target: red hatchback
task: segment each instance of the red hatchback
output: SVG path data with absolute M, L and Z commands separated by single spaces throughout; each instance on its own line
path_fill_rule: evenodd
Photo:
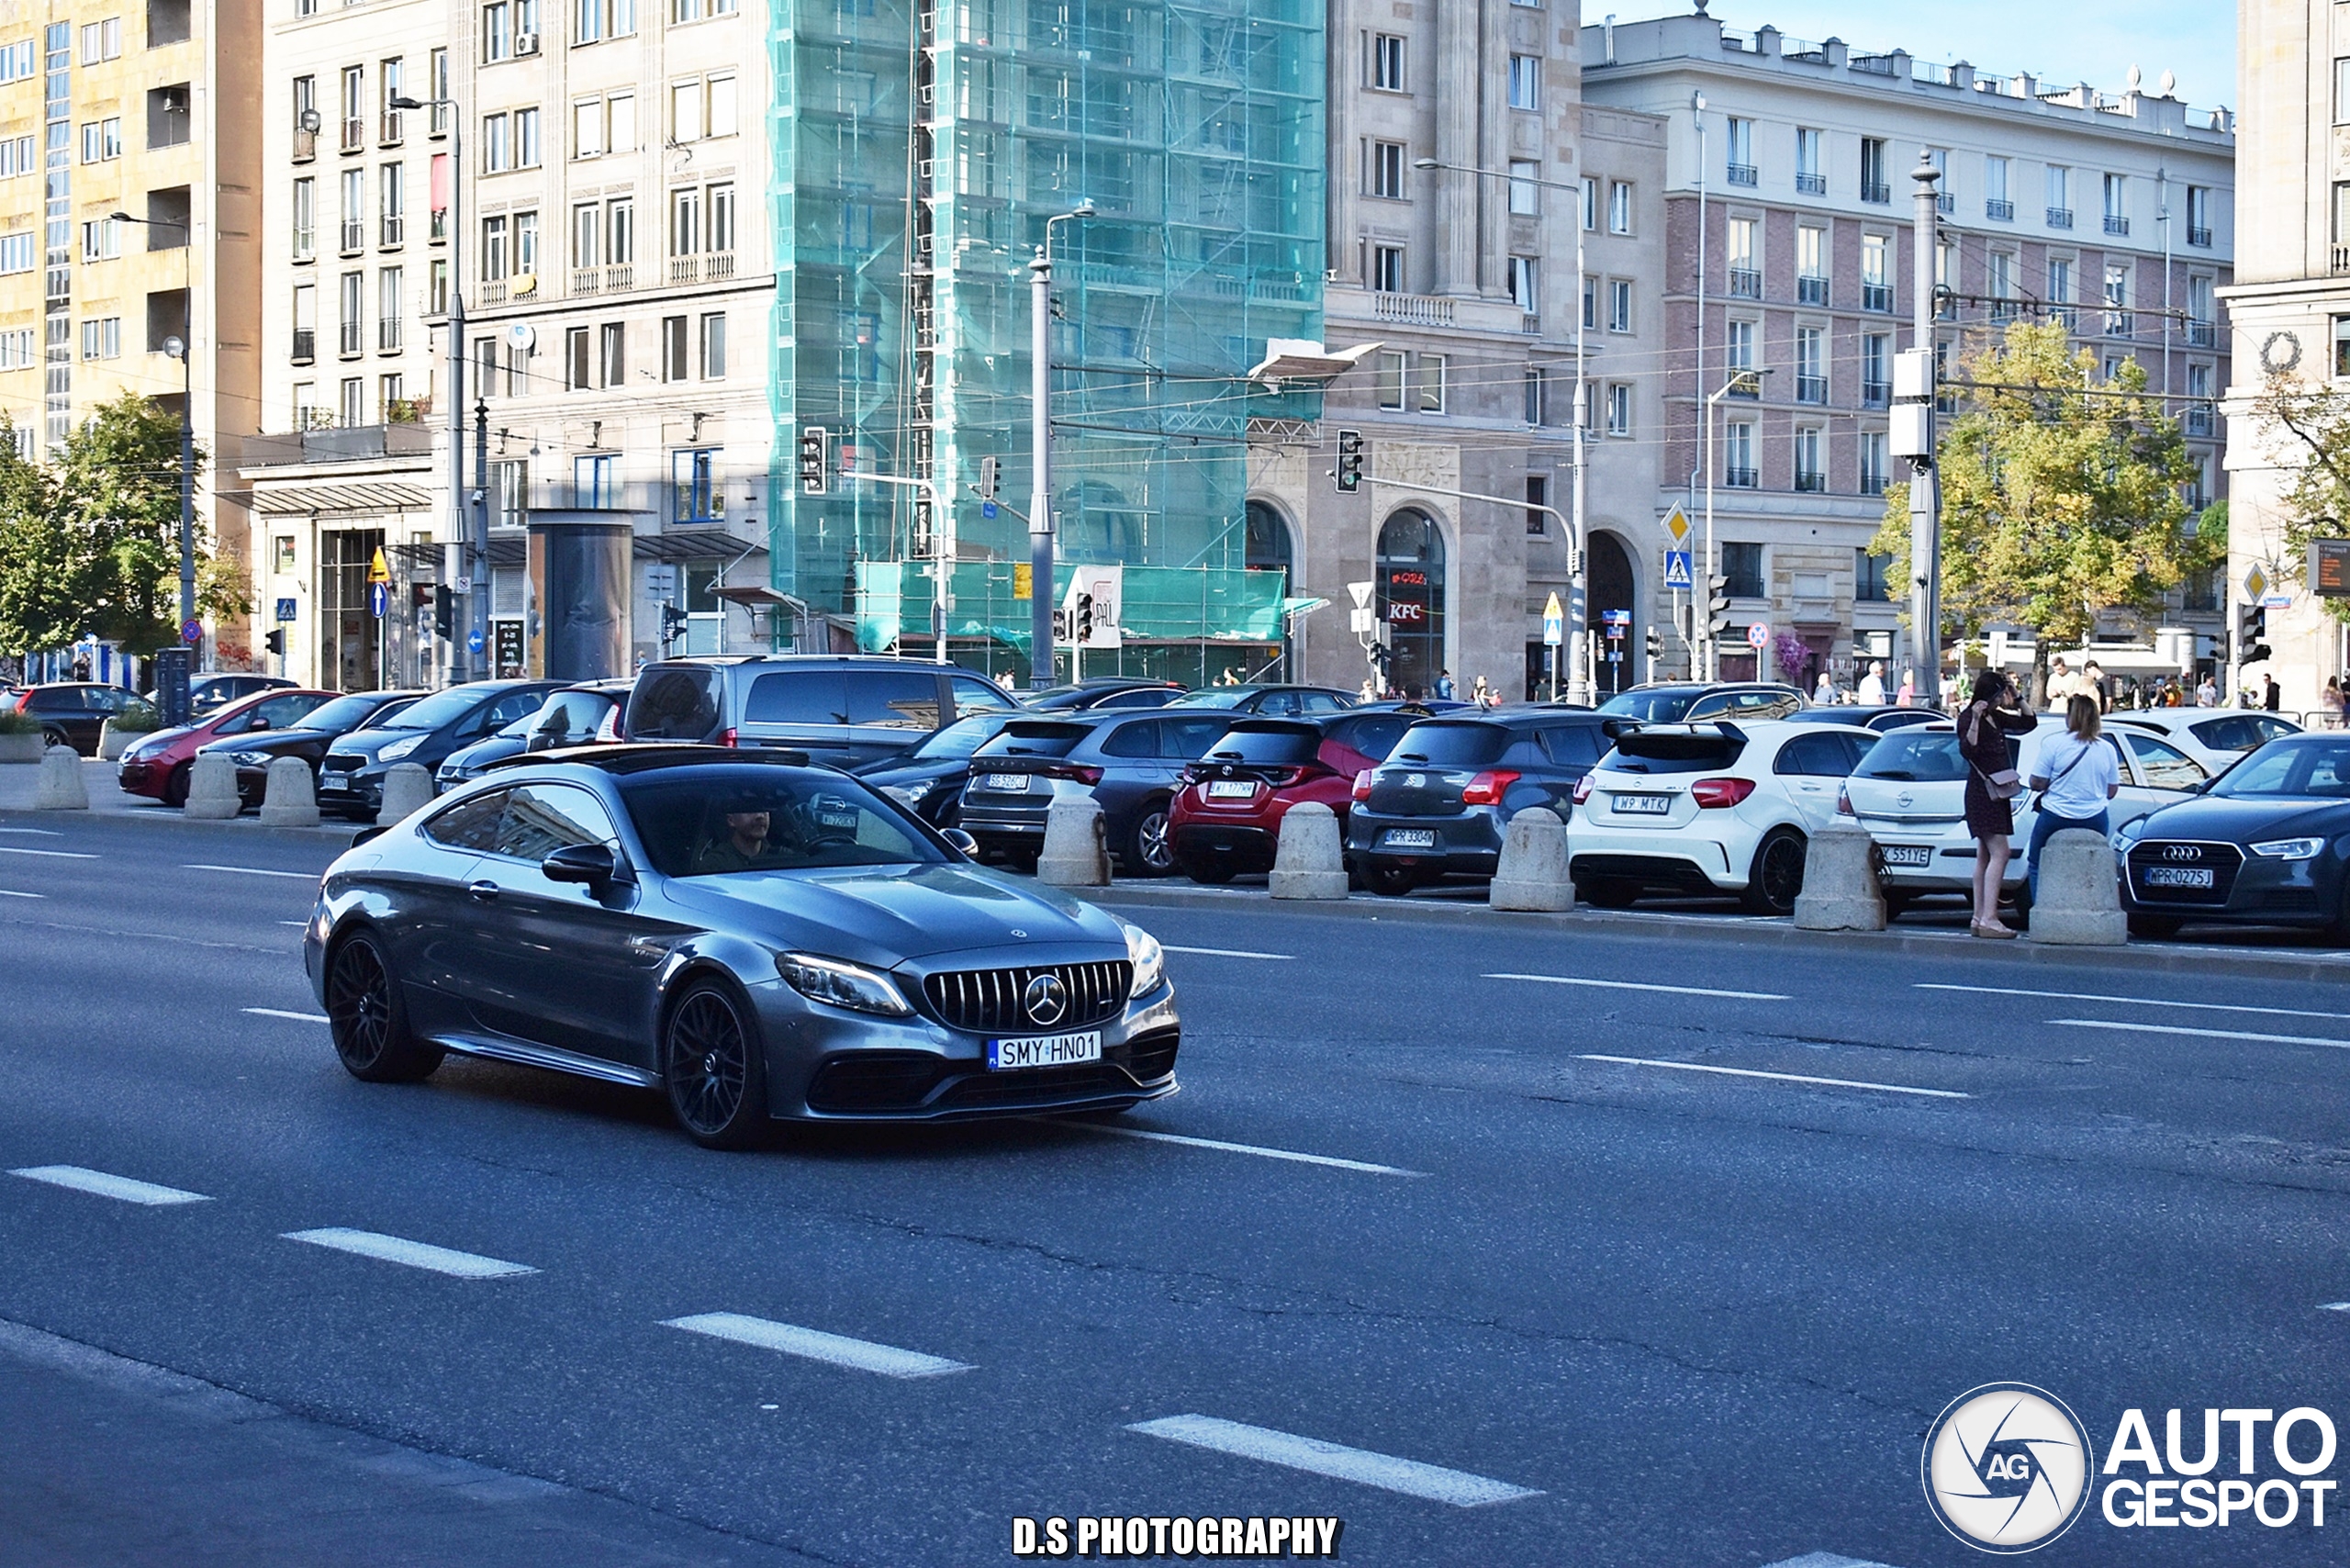
M 1168 819 L 1174 852 L 1182 871 L 1197 883 L 1224 883 L 1243 873 L 1269 871 L 1274 863 L 1281 822 L 1292 806 L 1309 801 L 1327 805 L 1338 818 L 1342 840 L 1355 775 L 1378 765 L 1412 720 L 1400 712 L 1335 714 L 1325 720 L 1245 719 L 1236 722 L 1202 759 L 1187 767 Z
M 297 726 L 310 712 L 340 694 L 330 691 L 296 689 L 263 690 L 229 702 L 196 723 L 157 732 L 138 741 L 122 757 L 117 781 L 125 792 L 154 799 L 174 808 L 186 803 L 193 756 L 200 746 L 225 737 Z

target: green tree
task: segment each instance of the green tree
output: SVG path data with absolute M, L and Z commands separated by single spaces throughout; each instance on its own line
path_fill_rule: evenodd
M 2212 561 L 2210 545 L 2193 523 L 2181 488 L 2196 476 L 2177 424 L 2147 392 L 2143 368 L 2127 360 L 2110 380 L 2102 376 L 2094 354 L 2072 349 L 2064 325 L 2018 322 L 1964 360 L 1954 391 L 1960 412 L 1942 426 L 1938 456 L 1942 508 L 1942 606 L 1949 630 L 1968 636 L 1997 622 L 2031 628 L 2037 646 L 2034 691 L 2044 691 L 2046 658 L 2053 644 L 2083 642 L 2102 610 L 2157 610 L 2162 594 Z M 1885 519 L 1871 549 L 1896 559 L 1896 581 L 1908 579 L 1908 485 L 1889 487 Z
M 2253 417 L 2267 454 L 2277 469 L 2281 490 L 2277 506 L 2283 521 L 2280 558 L 2266 563 L 2274 572 L 2290 579 L 2305 576 L 2308 546 L 2316 538 L 2342 538 L 2350 530 L 2350 398 L 2331 385 L 2311 386 L 2288 372 L 2271 371 L 2254 406 Z M 2350 621 L 2350 599 L 2325 598 L 2315 601 L 2338 621 Z

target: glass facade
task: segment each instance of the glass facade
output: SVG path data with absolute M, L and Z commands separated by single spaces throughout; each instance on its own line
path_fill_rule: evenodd
M 943 549 L 956 559 L 947 628 L 963 662 L 1025 667 L 1030 603 L 1024 593 L 1030 440 L 1031 260 L 1051 218 L 1091 201 L 1094 215 L 1053 224 L 1055 471 L 1061 563 L 1125 562 L 1129 640 L 1278 639 L 1282 585 L 1248 571 L 1246 441 L 1250 419 L 1316 417 L 1318 394 L 1278 394 L 1246 381 L 1270 338 L 1321 339 L 1324 139 L 1324 12 L 1309 0 L 1147 0 L 1113 5 L 1101 0 L 793 0 L 772 12 L 774 177 L 765 217 L 776 234 L 778 280 L 769 377 L 779 464 L 790 464 L 802 428 L 832 431 L 842 469 L 932 480 L 949 515 L 934 520 L 918 489 L 836 478 L 826 495 L 808 496 L 779 468 L 771 511 L 774 586 L 821 610 L 854 613 L 861 648 L 891 647 L 901 627 L 927 643 L 934 580 L 906 566 Z M 990 519 L 974 487 L 985 457 L 1000 462 L 1000 502 Z

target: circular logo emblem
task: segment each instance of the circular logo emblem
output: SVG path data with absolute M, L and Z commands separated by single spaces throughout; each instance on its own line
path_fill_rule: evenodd
M 2192 862 L 2201 859 L 2201 851 L 2199 846 L 2192 845 L 2172 845 L 2165 847 L 2164 853 L 2166 859 L 2176 862 Z
M 1039 1025 L 1049 1026 L 1060 1021 L 1066 1014 L 1068 1006 L 1068 991 L 1058 977 L 1051 974 L 1042 974 L 1032 979 L 1023 991 L 1023 1005 L 1030 1020 Z
M 1937 1519 L 1961 1541 L 1989 1553 L 2014 1554 L 2031 1551 L 2057 1539 L 2076 1520 L 2088 1501 L 2094 1457 L 2087 1431 L 2072 1411 L 2053 1394 L 2031 1385 L 2002 1382 L 1972 1389 L 1947 1406 L 1927 1433 L 1920 1466 L 1925 1495 Z

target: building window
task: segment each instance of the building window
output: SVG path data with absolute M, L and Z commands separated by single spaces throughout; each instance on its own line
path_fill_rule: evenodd
M 364 378 L 351 377 L 341 380 L 339 390 L 339 423 L 344 428 L 357 428 L 364 424 Z
M 394 99 L 403 95 L 403 60 L 398 56 L 379 61 L 378 76 L 378 101 L 380 107 L 378 140 L 383 145 L 398 145 L 404 139 L 404 122 L 402 113 L 390 106 Z
M 340 73 L 341 104 L 340 146 L 342 151 L 357 151 L 364 148 L 365 138 L 364 102 L 364 71 L 363 67 L 346 67 Z
M 1724 428 L 1722 483 L 1732 487 L 1755 488 L 1759 481 L 1754 463 L 1754 425 L 1749 420 L 1729 422 Z
M 722 311 L 702 314 L 699 324 L 700 377 L 706 380 L 724 379 L 726 373 L 726 316 Z
M 1549 479 L 1547 476 L 1528 475 L 1525 480 L 1525 493 L 1528 508 L 1525 515 L 1526 532 L 1528 535 L 1543 535 L 1547 533 L 1547 515 L 1545 511 L 1534 509 L 1549 507 Z
M 488 174 L 507 172 L 514 168 L 510 117 L 505 112 L 484 117 L 482 140 L 482 173 Z
M 446 100 L 450 97 L 451 84 L 448 49 L 437 48 L 430 51 L 428 68 L 430 98 L 435 100 L 430 111 L 430 131 L 435 137 L 447 135 L 452 106 Z
M 1796 429 L 1794 438 L 1794 487 L 1799 491 L 1819 492 L 1826 490 L 1826 476 L 1822 457 L 1822 431 L 1814 426 Z
M 2209 188 L 2190 185 L 2187 191 L 2187 244 L 2196 248 L 2210 248 L 2213 242 L 2211 218 L 2212 211 L 2211 192 Z
M 1632 235 L 1633 185 L 1625 182 L 1613 182 L 1610 186 L 1608 230 L 1613 235 Z
M 581 390 L 592 387 L 591 366 L 591 329 L 581 327 L 567 329 L 565 340 L 565 387 L 570 390 Z
M 109 317 L 84 320 L 81 324 L 81 356 L 84 360 L 112 359 L 120 357 L 120 317 Z
M 2047 268 L 2047 299 L 2055 319 L 2069 330 L 2075 325 L 2074 312 L 2069 308 L 2075 299 L 2073 261 L 2065 258 L 2050 258 Z
M 1750 371 L 1755 367 L 1754 353 L 1756 324 L 1751 320 L 1733 319 L 1726 323 L 1725 359 L 1726 368 L 1733 372 Z M 1738 395 L 1751 395 L 1742 388 Z
M 397 372 L 379 376 L 379 406 L 386 422 L 390 423 L 404 413 L 412 418 L 415 410 L 402 407 L 407 403 L 404 376 Z
M 1732 599 L 1761 599 L 1766 597 L 1763 575 L 1763 546 L 1760 543 L 1724 543 L 1721 546 L 1722 574 L 1728 578 L 1727 592 Z
M 403 346 L 404 297 L 403 268 L 395 266 L 381 269 L 377 274 L 377 348 L 380 353 L 397 353 Z
M 1404 39 L 1402 36 L 1380 34 L 1373 36 L 1371 45 L 1370 84 L 1375 89 L 1399 92 L 1405 91 L 1404 62 Z
M 1425 413 L 1442 413 L 1446 411 L 1447 355 L 1415 353 L 1414 358 L 1416 409 Z
M 315 255 L 316 201 L 315 179 L 303 177 L 293 182 L 292 199 L 290 206 L 292 223 L 292 259 L 297 263 L 312 261 Z
M 1507 99 L 1510 109 L 1539 112 L 1541 106 L 1540 91 L 1542 59 L 1538 56 L 1513 54 L 1508 58 Z
M 1374 292 L 1399 293 L 1405 291 L 1404 249 L 1400 246 L 1374 245 L 1371 249 L 1371 287 Z
M 2073 226 L 2068 167 L 2051 164 L 2046 168 L 2046 184 L 2047 195 L 2045 217 L 2048 228 L 2070 230 Z
M 605 323 L 600 328 L 599 359 L 600 385 L 608 389 L 625 386 L 625 323 Z
M 1513 255 L 1507 259 L 1508 286 L 1510 297 L 1524 313 L 1530 315 L 1539 314 L 1539 263 L 1535 257 Z
M 30 272 L 35 269 L 36 262 L 35 236 L 29 230 L 21 233 L 0 235 L 0 275 Z
M 1539 180 L 1542 172 L 1539 161 L 1511 159 L 1508 165 L 1507 204 L 1509 213 L 1514 216 L 1539 216 L 1540 210 Z
M 689 318 L 683 316 L 663 317 L 661 323 L 661 377 L 664 382 L 680 382 L 689 378 Z
M 482 7 L 482 63 L 501 62 L 514 56 L 513 6 L 507 0 L 493 0 Z
M 612 454 L 590 454 L 575 457 L 575 486 L 574 505 L 586 508 L 600 508 L 611 506 L 617 498 L 616 473 L 618 457 Z
M 2108 174 L 2103 176 L 2103 230 L 2106 234 L 2125 238 L 2130 232 L 2127 200 L 2127 183 L 2125 175 Z
M 293 295 L 291 359 L 297 364 L 306 364 L 314 362 L 316 348 L 316 286 L 306 283 L 296 286 Z
M 1727 121 L 1727 133 L 1725 139 L 1727 183 L 1731 185 L 1753 187 L 1758 184 L 1758 171 L 1753 161 L 1752 140 L 1753 120 L 1731 116 Z
M 1816 325 L 1797 328 L 1796 334 L 1796 398 L 1800 403 L 1825 404 L 1829 398 L 1829 386 L 1826 368 L 1825 330 Z
M 2010 160 L 2003 156 L 1986 156 L 1985 160 L 1985 207 L 1986 218 L 1997 221 L 2013 221 L 2014 212 L 2009 189 Z
M 2124 336 L 2132 332 L 2132 322 L 2125 308 L 2128 304 L 2129 268 L 2127 263 L 2108 263 L 2105 275 L 2104 300 L 2107 308 L 2104 325 L 2107 335 Z
M 1888 599 L 1892 557 L 1874 554 L 1865 549 L 1855 549 L 1855 601 L 1864 603 L 1883 602 Z
M 509 247 L 509 218 L 504 215 L 496 215 L 482 219 L 480 278 L 485 283 L 504 281 L 511 274 L 511 262 Z
M 541 162 L 540 140 L 540 110 L 532 107 L 513 110 L 514 167 L 525 169 L 539 166 Z
M 1891 336 L 1886 333 L 1871 332 L 1862 337 L 1863 403 L 1864 407 L 1880 408 L 1889 405 L 1891 391 Z
M 294 428 L 298 431 L 308 431 L 320 428 L 326 421 L 324 412 L 317 404 L 316 383 L 298 383 L 292 389 L 292 416 Z
M 120 253 L 120 230 L 122 226 L 118 219 L 109 217 L 82 224 L 82 260 L 91 262 L 117 259 Z
M 515 245 L 514 253 L 514 272 L 517 276 L 534 276 L 538 270 L 538 214 L 532 209 L 513 214 Z
M 1583 279 L 1582 324 L 1585 329 L 1596 330 L 1600 328 L 1599 297 L 1603 285 L 1600 278 L 1585 274 Z
M 1371 194 L 1375 196 L 1400 200 L 1404 198 L 1404 177 L 1405 146 L 1401 142 L 1374 141 L 1371 144 L 1370 174 Z
M 1799 304 L 1823 307 L 1829 304 L 1830 283 L 1826 229 L 1815 226 L 1802 226 L 1797 229 L 1797 296 Z
M 81 162 L 86 164 L 118 159 L 122 153 L 121 124 L 118 116 L 96 121 L 84 122 L 81 129 Z
M 1753 218 L 1734 217 L 1729 219 L 1727 240 L 1725 248 L 1728 294 L 1734 298 L 1761 299 L 1762 291 L 1757 247 L 1760 222 Z
M 341 274 L 339 280 L 339 353 L 345 357 L 356 356 L 364 352 L 364 273 L 351 270 Z
M 449 264 L 446 259 L 434 259 L 430 263 L 428 271 L 428 284 L 425 308 L 427 314 L 435 318 L 446 317 L 449 309 Z
M 1632 284 L 1629 280 L 1611 279 L 1607 285 L 1607 330 L 1612 332 L 1628 333 L 1633 331 L 1632 310 Z
M 80 32 L 80 63 L 86 67 L 119 58 L 122 51 L 120 17 L 115 17 L 82 26 Z
M 397 247 L 405 242 L 405 164 L 394 162 L 383 165 L 379 172 L 379 243 L 386 247 Z
M 1377 406 L 1382 409 L 1400 410 L 1404 407 L 1405 394 L 1406 355 L 1402 352 L 1383 351 L 1378 353 L 1375 376 Z
M 1886 487 L 1887 477 L 1888 436 L 1884 431 L 1863 431 L 1860 440 L 1860 489 L 1863 495 L 1882 495 Z
M 340 177 L 341 207 L 339 231 L 339 251 L 345 255 L 354 254 L 364 249 L 365 215 L 364 172 L 362 168 L 346 169 Z
M 1823 196 L 1827 194 L 1827 181 L 1824 172 L 1822 141 L 1824 134 L 1817 129 L 1797 128 L 1796 131 L 1796 184 L 1798 194 Z
M 1993 251 L 1986 255 L 1986 287 L 1991 298 L 1989 309 L 1990 318 L 1995 323 L 2013 319 L 2017 313 L 2014 299 L 2016 255 L 2003 251 Z
M 1595 177 L 1585 176 L 1581 182 L 1581 226 L 1586 231 L 1595 231 L 1598 226 L 1600 181 Z
M 1606 395 L 1606 431 L 1610 436 L 1629 437 L 1632 433 L 1632 419 L 1631 409 L 1632 388 L 1628 385 L 1618 383 L 1608 385 Z
M 1891 194 L 1887 172 L 1886 141 L 1881 138 L 1863 138 L 1861 142 L 1860 198 L 1863 202 L 1882 205 L 1890 203 Z
M 1889 314 L 1894 308 L 1894 292 L 1890 283 L 1888 241 L 1886 236 L 1871 234 L 1863 236 L 1861 260 L 1863 309 Z
M 673 452 L 674 520 L 678 522 L 716 522 L 723 521 L 722 492 L 713 478 L 717 449 L 690 449 Z

